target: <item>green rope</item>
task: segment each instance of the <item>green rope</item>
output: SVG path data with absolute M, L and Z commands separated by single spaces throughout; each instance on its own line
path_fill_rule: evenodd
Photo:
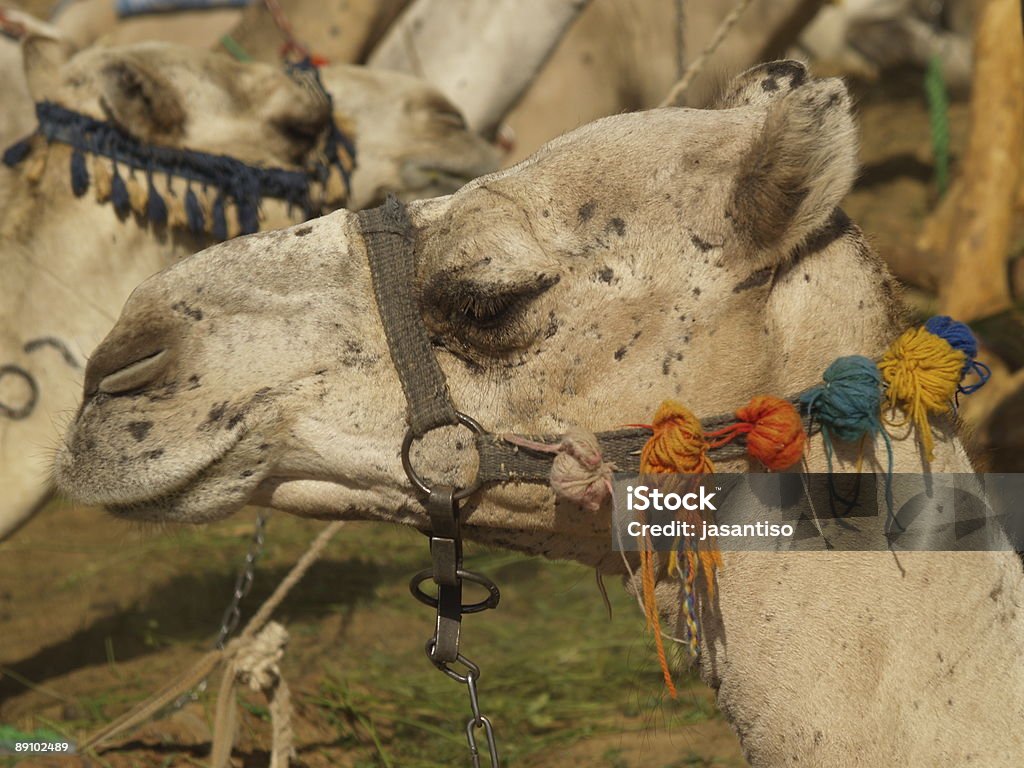
M 246 62 L 252 61 L 251 57 L 242 46 L 229 34 L 225 34 L 220 39 L 221 44 L 237 61 Z
M 941 196 L 945 194 L 949 181 L 949 127 L 948 112 L 949 102 L 943 73 L 941 59 L 935 55 L 929 61 L 925 77 L 925 92 L 928 106 L 935 174 L 935 181 Z

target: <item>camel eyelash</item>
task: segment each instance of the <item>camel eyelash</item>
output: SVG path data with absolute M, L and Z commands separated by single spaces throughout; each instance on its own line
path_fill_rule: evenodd
M 427 293 L 436 299 L 432 302 L 437 319 L 442 321 L 448 336 L 452 336 L 460 347 L 486 347 L 501 352 L 524 346 L 533 336 L 528 333 L 527 312 L 531 303 L 553 285 L 558 282 L 558 278 L 538 275 L 536 281 L 516 286 L 488 284 L 462 279 L 448 280 Z

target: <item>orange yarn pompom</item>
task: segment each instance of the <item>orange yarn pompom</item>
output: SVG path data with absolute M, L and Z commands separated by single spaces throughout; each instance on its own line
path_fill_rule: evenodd
M 699 421 L 691 411 L 677 401 L 665 400 L 658 409 L 651 426 L 653 434 L 643 447 L 641 454 L 640 473 L 713 473 L 714 467 L 707 454 L 708 446 Z
M 709 447 L 718 447 L 729 442 L 741 434 L 746 434 L 747 450 L 750 456 L 758 460 L 769 470 L 780 471 L 792 466 L 801 458 L 806 442 L 806 436 L 800 416 L 791 402 L 774 396 L 760 395 L 752 398 L 748 404 L 735 412 L 737 423 L 708 434 L 712 440 Z

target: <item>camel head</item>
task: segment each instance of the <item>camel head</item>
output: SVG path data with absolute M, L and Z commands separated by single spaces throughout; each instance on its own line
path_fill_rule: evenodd
M 480 137 L 470 131 L 457 108 L 437 90 L 420 79 L 396 72 L 345 65 L 331 65 L 322 70 L 323 85 L 331 93 L 339 123 L 349 120 L 357 139 L 358 165 L 352 179 L 352 208 L 364 208 L 381 203 L 388 192 L 404 200 L 424 199 L 453 193 L 466 182 L 497 169 L 499 160 L 497 151 Z
M 163 43 L 144 43 L 112 48 L 91 48 L 72 55 L 66 42 L 46 37 L 31 37 L 24 42 L 25 75 L 35 101 L 51 101 L 97 119 L 110 120 L 139 141 L 177 149 L 191 149 L 232 156 L 252 165 L 287 167 L 301 166 L 314 141 L 328 126 L 330 115 L 326 102 L 278 68 L 268 65 L 236 62 L 227 57 Z
M 0 251 L 9 301 L 0 302 L 0 366 L 15 366 L 25 372 L 0 372 L 0 532 L 1 540 L 48 497 L 53 449 L 77 402 L 84 358 L 109 329 L 128 294 L 142 280 L 171 262 L 213 242 L 212 195 L 193 184 L 205 210 L 205 231 L 194 235 L 183 221 L 185 181 L 153 178 L 169 208 L 177 200 L 178 225 L 154 225 L 146 215 L 146 173 L 119 168 L 129 187 L 142 190 L 142 205 L 125 217 L 117 214 L 110 199 L 100 203 L 97 165 L 89 161 L 90 187 L 82 197 L 74 196 L 69 175 L 70 147 L 35 137 L 30 155 L 12 169 L 0 168 L 0 199 L 10 202 L 0 209 Z M 98 120 L 111 121 L 138 141 L 170 149 L 229 155 L 252 165 L 298 171 L 307 166 L 331 126 L 331 114 L 323 95 L 273 65 L 238 63 L 226 57 L 165 44 L 144 44 L 87 50 L 75 55 L 61 39 L 35 36 L 24 44 L 24 71 L 34 101 L 48 101 Z M 428 84 L 400 74 L 363 72 L 354 67 L 328 67 L 321 72 L 326 88 L 334 94 L 334 122 L 354 139 L 357 155 L 348 205 L 367 205 L 389 190 L 407 198 L 451 192 L 468 179 L 497 168 L 497 156 L 488 143 L 467 130 L 450 104 Z M 304 219 L 303 212 L 266 196 L 261 207 L 261 229 L 284 226 Z M 235 205 L 225 210 L 229 234 L 236 229 Z
M 410 204 L 418 261 L 416 291 L 424 321 L 457 407 L 494 432 L 557 433 L 574 424 L 595 431 L 649 420 L 661 400 L 678 397 L 702 416 L 730 411 L 759 391 L 793 393 L 815 382 L 837 354 L 876 354 L 891 336 L 895 309 L 890 277 L 838 206 L 854 178 L 856 143 L 848 93 L 840 80 L 814 80 L 794 61 L 756 67 L 732 84 L 718 110 L 664 109 L 605 118 L 553 141 L 521 164 L 470 183 L 449 197 Z M 426 522 L 398 462 L 407 408 L 379 321 L 364 244 L 354 214 L 339 212 L 291 229 L 238 239 L 190 257 L 146 281 L 131 295 L 117 324 L 88 362 L 82 404 L 57 458 L 57 482 L 69 495 L 130 518 L 195 522 L 222 518 L 252 501 L 309 516 L 391 520 L 424 527 Z M 499 545 L 594 563 L 606 559 L 611 545 L 607 511 L 593 515 L 555 498 L 542 486 L 497 486 L 480 492 L 469 504 L 466 534 Z M 428 434 L 413 451 L 413 462 L 428 478 L 461 484 L 473 472 L 474 450 L 464 431 L 451 427 Z
M 65 41 L 35 35 L 24 44 L 25 74 L 35 101 L 48 100 L 101 120 L 110 120 L 138 140 L 155 145 L 231 156 L 255 166 L 303 168 L 331 123 L 331 111 L 320 93 L 273 65 L 251 62 L 241 63 L 224 56 L 165 43 L 145 43 L 109 48 L 93 48 L 74 55 Z M 484 140 L 469 132 L 456 108 L 426 82 L 398 73 L 372 72 L 353 66 L 332 66 L 322 70 L 323 85 L 333 98 L 335 121 L 354 135 L 358 156 L 349 208 L 367 207 L 390 190 L 409 199 L 452 192 L 468 180 L 497 168 L 498 155 Z

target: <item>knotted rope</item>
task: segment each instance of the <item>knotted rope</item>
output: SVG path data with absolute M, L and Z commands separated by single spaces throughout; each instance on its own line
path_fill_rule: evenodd
M 550 474 L 550 484 L 557 497 L 579 504 L 585 511 L 596 512 L 612 492 L 612 476 L 616 466 L 612 462 L 604 461 L 597 437 L 591 432 L 576 427 L 568 429 L 558 444 L 552 444 L 534 441 L 515 435 L 503 435 L 502 439 L 515 445 L 537 451 L 556 454 Z
M 228 768 L 235 737 L 237 713 L 235 700 L 237 683 L 247 684 L 252 690 L 261 692 L 266 696 L 272 724 L 272 746 L 270 768 L 287 768 L 290 760 L 295 754 L 291 717 L 292 713 L 290 691 L 279 668 L 288 639 L 287 630 L 278 622 L 270 622 L 247 643 L 239 647 L 233 658 L 226 663 L 217 700 L 210 768 Z
M 203 680 L 222 662 L 228 662 L 218 699 L 213 750 L 214 757 L 230 756 L 234 713 L 232 692 L 226 693 L 239 679 L 268 693 L 273 713 L 278 712 L 273 724 L 274 744 L 272 754 L 274 768 L 286 768 L 293 747 L 290 722 L 290 696 L 277 668 L 288 636 L 280 625 L 266 625 L 271 614 L 320 556 L 330 539 L 345 525 L 345 521 L 334 521 L 321 531 L 298 561 L 237 637 L 221 648 L 207 653 L 190 669 L 162 689 L 86 739 L 80 746 L 80 750 L 94 749 L 118 735 L 147 721 Z M 221 768 L 228 763 L 224 757 L 220 763 L 213 762 L 214 768 Z

